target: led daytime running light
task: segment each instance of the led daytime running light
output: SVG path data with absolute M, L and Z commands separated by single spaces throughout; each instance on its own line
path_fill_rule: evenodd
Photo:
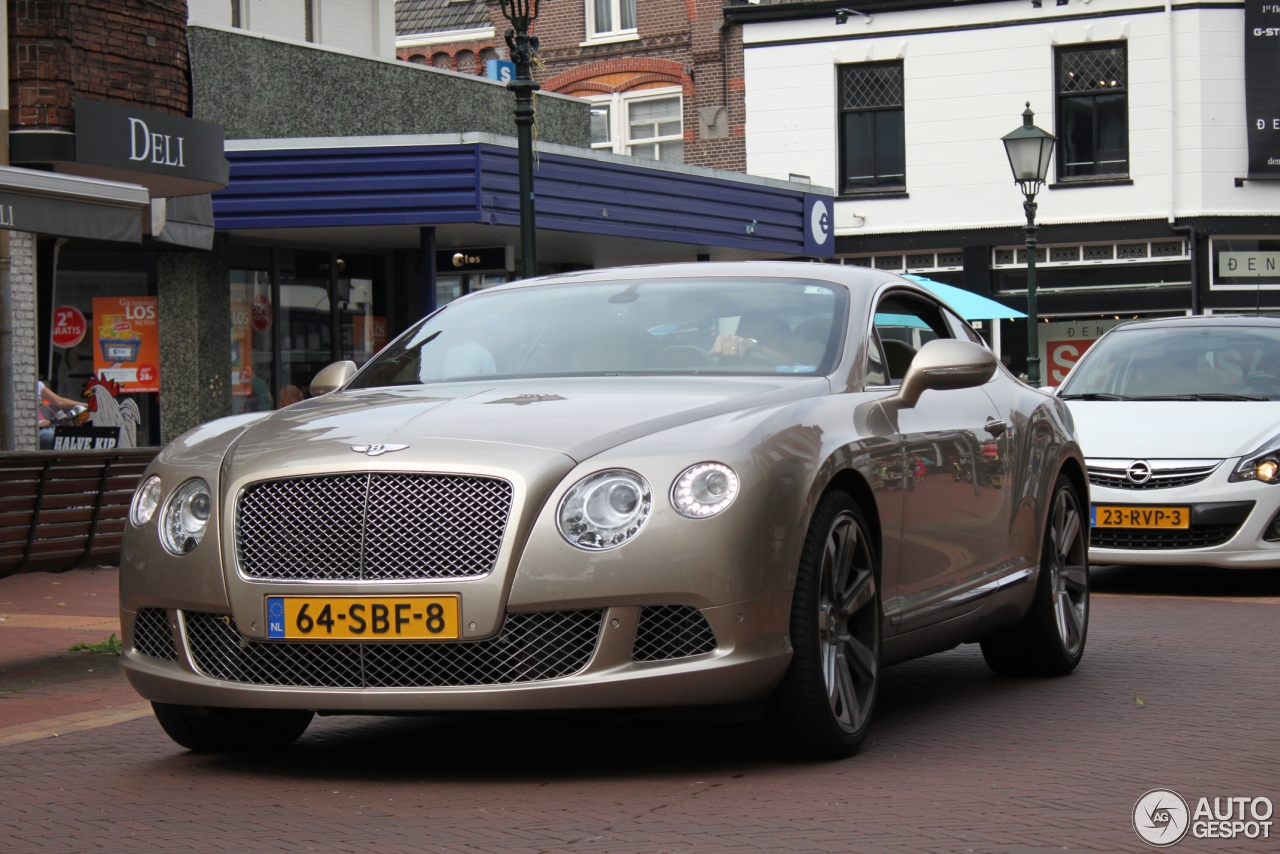
M 674 508 L 683 515 L 690 518 L 706 518 L 717 515 L 729 507 L 737 497 L 740 484 L 736 473 L 728 466 L 720 463 L 706 462 L 689 467 L 674 482 L 671 491 L 671 501 Z

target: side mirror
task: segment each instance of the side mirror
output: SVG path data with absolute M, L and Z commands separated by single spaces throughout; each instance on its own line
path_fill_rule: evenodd
M 353 361 L 344 360 L 330 364 L 316 374 L 311 383 L 309 388 L 311 396 L 315 397 L 332 392 L 346 384 L 357 372 L 357 366 Z
M 949 390 L 975 387 L 989 382 L 997 369 L 997 360 L 993 352 L 982 346 L 969 341 L 945 339 L 936 339 L 925 344 L 915 355 L 902 382 L 897 399 L 901 407 L 913 407 L 925 390 Z

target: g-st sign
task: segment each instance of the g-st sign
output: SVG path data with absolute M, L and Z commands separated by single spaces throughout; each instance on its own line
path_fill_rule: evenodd
M 221 125 L 189 118 L 77 98 L 76 105 L 76 161 L 128 172 L 147 172 L 182 180 L 180 196 L 223 189 L 228 182 L 229 166 L 223 152 L 224 133 Z M 131 180 L 123 173 L 119 179 Z

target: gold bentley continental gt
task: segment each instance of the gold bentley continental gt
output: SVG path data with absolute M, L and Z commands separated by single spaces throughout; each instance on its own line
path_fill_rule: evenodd
M 866 738 L 885 666 L 974 642 L 999 674 L 1062 675 L 1076 668 L 1085 646 L 1089 607 L 1086 469 L 1066 406 L 1012 377 L 970 327 L 928 291 L 892 274 L 860 268 L 776 261 L 603 269 L 526 280 L 457 299 L 411 327 L 361 368 L 341 361 L 316 374 L 309 399 L 278 411 L 236 416 L 201 425 L 164 448 L 135 493 L 120 574 L 125 670 L 173 740 L 195 750 L 259 749 L 286 744 L 302 735 L 315 714 L 396 714 L 725 705 L 757 709 L 798 756 L 849 756 Z

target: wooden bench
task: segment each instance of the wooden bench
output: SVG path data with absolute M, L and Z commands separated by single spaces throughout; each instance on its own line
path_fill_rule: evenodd
M 153 448 L 104 451 L 0 453 L 0 577 L 23 572 L 60 572 L 83 566 L 117 565 L 130 502 L 145 469 L 160 449 Z

